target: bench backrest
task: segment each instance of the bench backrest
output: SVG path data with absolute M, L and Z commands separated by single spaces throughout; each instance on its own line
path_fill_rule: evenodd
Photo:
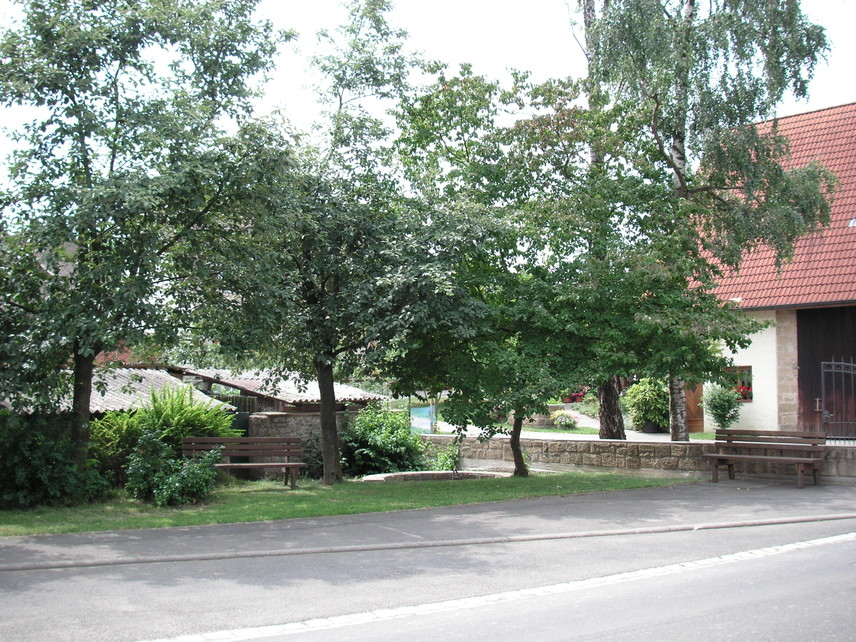
M 821 453 L 825 452 L 826 432 L 790 431 L 777 431 L 730 429 L 726 430 L 717 429 L 715 435 L 715 445 L 722 447 L 737 447 L 755 449 L 765 448 L 769 449 L 778 448 L 784 450 L 804 450 Z
M 257 457 L 284 457 L 288 459 L 301 459 L 303 454 L 300 439 L 296 437 L 229 437 L 225 438 L 213 437 L 187 437 L 182 440 L 182 451 L 184 456 L 190 456 L 207 452 L 219 447 L 222 455 L 226 457 L 236 456 Z

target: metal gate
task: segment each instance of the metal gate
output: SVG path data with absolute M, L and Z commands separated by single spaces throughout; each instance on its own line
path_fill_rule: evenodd
M 828 438 L 851 439 L 856 439 L 856 363 L 850 362 L 821 362 L 821 385 L 823 420 L 824 429 Z

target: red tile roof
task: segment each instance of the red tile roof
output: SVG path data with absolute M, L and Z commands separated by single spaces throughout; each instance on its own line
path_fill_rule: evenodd
M 820 232 L 801 239 L 796 246 L 793 260 L 777 271 L 772 250 L 759 249 L 743 259 L 739 272 L 723 279 L 716 292 L 721 299 L 740 299 L 739 306 L 744 309 L 781 307 L 822 306 L 856 302 L 856 103 L 779 119 L 779 132 L 791 141 L 789 166 L 802 167 L 816 159 L 837 175 L 839 187 L 834 196 L 830 226 Z

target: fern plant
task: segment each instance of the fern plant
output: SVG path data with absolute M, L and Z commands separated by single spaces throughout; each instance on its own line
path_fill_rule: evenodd
M 137 411 L 135 416 L 141 431 L 153 431 L 179 455 L 183 437 L 228 437 L 239 436 L 242 432 L 232 428 L 233 416 L 222 408 L 211 403 L 207 404 L 200 403 L 194 400 L 191 386 L 180 386 L 172 388 L 165 388 L 160 391 L 152 390 L 149 403 Z

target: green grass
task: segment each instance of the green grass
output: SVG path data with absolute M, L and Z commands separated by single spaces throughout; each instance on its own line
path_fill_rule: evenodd
M 633 476 L 624 474 L 572 472 L 534 475 L 527 478 L 497 478 L 439 482 L 378 483 L 350 481 L 330 487 L 311 481 L 302 481 L 294 492 L 278 482 L 234 482 L 216 489 L 210 501 L 204 504 L 174 509 L 164 509 L 120 496 L 101 503 L 67 508 L 38 507 L 34 509 L 0 511 L 0 536 L 48 534 L 262 521 L 388 511 L 490 502 L 523 498 L 619 490 L 679 483 L 686 480 Z
M 699 433 L 689 433 L 690 441 L 711 441 L 715 439 L 715 434 L 712 432 L 703 432 Z
M 594 435 L 599 434 L 599 429 L 595 428 L 581 427 L 581 426 L 574 429 L 565 429 L 556 427 L 542 426 L 523 426 L 523 432 L 533 432 L 577 434 L 581 434 Z

